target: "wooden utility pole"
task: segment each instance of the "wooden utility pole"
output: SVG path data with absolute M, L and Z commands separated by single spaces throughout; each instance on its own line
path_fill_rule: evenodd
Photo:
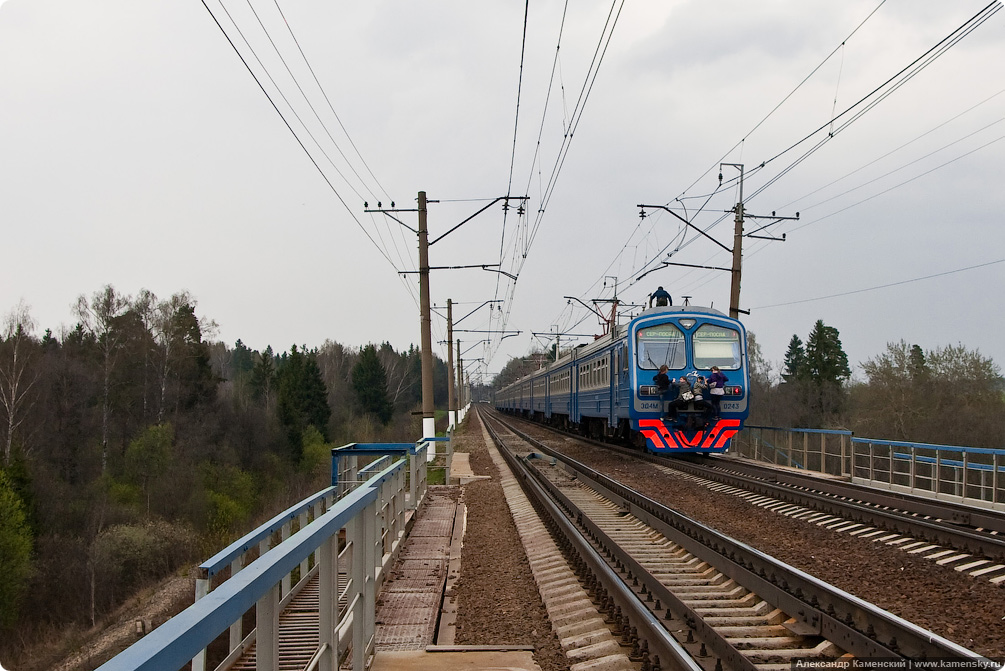
M 421 346 L 422 438 L 435 438 L 435 418 L 431 321 L 431 309 L 429 279 L 430 271 L 437 270 L 471 268 L 479 268 L 508 275 L 515 280 L 516 277 L 495 268 L 498 264 L 484 264 L 457 266 L 433 267 L 429 265 L 428 249 L 430 245 L 434 244 L 498 202 L 513 200 L 525 201 L 529 197 L 505 196 L 497 198 L 432 241 L 428 241 L 427 210 L 427 203 L 440 201 L 427 201 L 426 191 L 418 191 L 418 209 L 395 209 L 393 201 L 390 209 L 383 209 L 378 201 L 376 209 L 369 209 L 368 203 L 364 202 L 364 212 L 379 212 L 391 218 L 417 234 L 419 251 L 420 314 Z M 391 213 L 406 212 L 418 212 L 418 230 L 413 229 Z M 456 393 L 461 393 L 462 379 L 459 372 Z M 403 275 L 413 271 L 402 271 Z
M 744 237 L 780 241 L 784 241 L 786 236 L 777 237 L 762 235 L 756 235 L 767 228 L 784 220 L 799 220 L 799 215 L 798 211 L 794 216 L 777 216 L 774 211 L 770 215 L 752 215 L 746 213 L 743 198 L 744 164 L 722 163 L 720 167 L 724 165 L 734 167 L 739 170 L 738 201 L 735 207 L 734 228 L 734 242 L 732 252 L 731 283 L 729 317 L 739 319 L 739 313 L 750 314 L 739 309 L 742 261 L 742 241 Z M 744 232 L 744 218 L 756 219 L 767 219 L 771 221 L 749 233 Z M 719 179 L 721 185 L 722 176 L 720 171 Z
M 422 438 L 436 437 L 435 424 L 434 401 L 432 347 L 429 272 L 426 191 L 418 191 L 418 228 L 421 334 L 421 370 L 422 402 Z
M 734 230 L 734 241 L 732 253 L 731 282 L 729 316 L 734 319 L 739 319 L 739 307 L 742 259 L 742 244 L 744 215 L 743 192 L 743 182 L 744 168 L 743 164 L 724 164 L 739 168 L 739 198 L 735 207 Z
M 456 342 L 457 358 L 457 372 L 456 370 L 457 379 L 458 409 L 463 408 L 464 404 L 461 398 L 462 386 L 462 376 L 463 364 L 461 356 L 461 342 L 458 338 Z
M 456 427 L 458 414 L 458 407 L 453 374 L 454 367 L 453 360 L 453 347 L 452 349 L 453 338 L 452 299 L 447 298 L 447 350 L 448 360 L 447 364 L 448 376 L 448 425 Z
M 732 248 L 727 247 L 691 222 L 665 205 L 652 205 L 640 204 L 640 217 L 646 217 L 646 208 L 661 209 L 669 213 L 732 255 L 732 268 L 698 265 L 663 261 L 661 267 L 652 269 L 642 275 L 670 266 L 677 266 L 731 272 L 731 280 L 729 316 L 737 320 L 740 313 L 749 314 L 749 311 L 739 310 L 742 261 L 742 241 L 744 237 L 780 241 L 784 241 L 786 236 L 776 237 L 756 234 L 783 220 L 799 220 L 799 212 L 794 216 L 777 216 L 774 211 L 770 215 L 755 215 L 746 213 L 743 200 L 744 164 L 721 163 L 719 177 L 720 187 L 723 177 L 721 170 L 722 166 L 736 167 L 739 171 L 739 197 L 734 209 L 734 239 Z M 744 219 L 768 219 L 772 221 L 748 233 L 744 232 Z

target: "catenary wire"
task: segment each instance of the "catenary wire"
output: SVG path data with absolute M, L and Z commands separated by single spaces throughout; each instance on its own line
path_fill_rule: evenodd
M 361 185 L 372 197 L 377 198 L 373 191 L 368 187 L 363 179 L 343 151 L 334 138 L 313 104 L 301 85 L 297 77 L 293 72 L 280 49 L 273 39 L 271 34 L 262 19 L 258 12 L 254 7 L 250 0 L 245 0 L 248 6 L 258 23 L 286 71 L 326 135 Z M 294 113 L 325 157 L 340 176 L 362 201 L 362 196 L 335 165 L 331 158 L 303 122 L 294 109 Z M 403 266 L 407 267 L 407 263 L 398 244 L 398 238 L 392 229 L 386 219 L 383 223 L 384 228 L 387 232 L 399 261 Z M 292 105 L 283 93 L 266 68 L 245 38 L 245 42 L 269 77 L 273 84 L 280 92 L 285 102 L 293 109 Z M 388 245 L 377 222 L 371 216 L 371 220 L 383 245 Z M 291 36 L 299 48 L 299 43 L 296 39 L 277 2 L 276 7 L 284 21 Z M 301 48 L 300 53 L 312 75 L 313 71 Z M 341 126 L 341 121 L 340 121 L 332 108 L 332 113 Z M 237 28 L 243 39 L 245 37 L 238 26 Z M 315 75 L 315 81 L 320 89 L 321 87 Z M 322 88 L 321 91 L 327 101 L 328 99 Z M 228 16 L 233 20 L 228 11 Z M 332 107 L 331 104 L 329 100 L 329 106 Z M 228 10 L 224 7 L 225 12 Z
M 751 309 L 766 309 L 824 300 L 893 287 L 949 275 L 977 269 L 1005 262 L 1005 258 L 996 260 L 970 266 L 901 281 L 845 292 L 818 297 L 756 307 Z
M 698 177 L 681 195 L 682 196 L 688 192 L 711 172 L 734 151 L 740 146 L 759 128 L 813 76 L 861 29 L 884 4 L 887 0 L 881 0 L 879 4 L 864 18 L 840 44 L 836 47 L 790 92 L 774 107 L 765 116 L 716 162 Z
M 362 224 L 348 205 L 293 129 L 257 76 L 209 7 L 205 0 L 201 0 L 203 5 L 256 82 L 272 106 L 325 181 L 360 229 L 390 265 L 397 270 L 393 262 L 386 252 L 374 239 Z

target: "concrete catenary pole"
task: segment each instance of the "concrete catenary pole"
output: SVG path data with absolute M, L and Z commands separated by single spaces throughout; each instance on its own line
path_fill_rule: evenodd
M 456 342 L 457 358 L 457 383 L 458 405 L 459 409 L 464 407 L 464 403 L 461 397 L 463 385 L 462 373 L 463 365 L 461 355 L 461 342 L 459 338 Z
M 739 307 L 741 276 L 743 230 L 744 215 L 743 192 L 743 164 L 731 164 L 738 168 L 740 172 L 739 185 L 739 196 L 735 211 L 734 242 L 732 252 L 731 282 L 729 316 L 734 319 L 739 319 Z
M 429 273 L 426 195 L 425 191 L 418 191 L 418 230 L 421 330 L 422 425 L 422 438 L 430 438 L 436 436 L 435 427 L 432 349 Z
M 447 348 L 448 360 L 447 365 L 448 377 L 448 424 L 454 428 L 457 424 L 457 413 L 458 407 L 453 374 L 454 367 L 453 360 L 453 344 L 452 300 L 447 298 Z

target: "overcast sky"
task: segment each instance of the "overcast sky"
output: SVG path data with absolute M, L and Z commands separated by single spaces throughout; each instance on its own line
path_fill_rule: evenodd
M 876 355 L 900 338 L 928 349 L 959 343 L 1005 363 L 1005 188 L 1005 12 L 997 13 L 907 81 L 860 101 L 981 11 L 986 2 L 925 0 L 626 1 L 568 3 L 530 2 L 521 80 L 524 2 L 343 2 L 304 0 L 206 0 L 300 140 L 302 148 L 199 0 L 4 0 L 0 6 L 0 313 L 24 299 L 42 329 L 72 325 L 75 298 L 110 284 L 127 295 L 146 287 L 162 298 L 186 289 L 198 300 L 198 314 L 218 322 L 218 339 L 280 349 L 332 339 L 350 346 L 387 340 L 399 350 L 419 341 L 417 275 L 416 234 L 389 218 L 364 212 L 364 204 L 413 208 L 418 190 L 428 193 L 430 238 L 437 238 L 500 195 L 529 196 L 524 214 L 496 203 L 430 248 L 431 266 L 498 265 L 507 275 L 480 268 L 432 271 L 433 304 L 457 301 L 455 320 L 492 299 L 457 328 L 522 331 L 521 335 L 478 346 L 488 334 L 460 332 L 466 359 L 487 358 L 489 375 L 548 339 L 530 332 L 597 333 L 599 323 L 576 301 L 600 298 L 640 303 L 659 285 L 698 304 L 728 309 L 729 273 L 670 266 L 638 278 L 664 261 L 729 267 L 729 253 L 664 211 L 640 220 L 638 203 L 667 205 L 730 248 L 739 170 L 719 162 L 745 165 L 744 195 L 748 214 L 796 216 L 762 231 L 785 242 L 745 238 L 741 306 L 768 359 L 779 363 L 793 333 L 804 339 L 817 319 L 837 328 L 853 365 Z M 445 340 L 445 321 L 435 317 L 434 341 Z M 402 223 L 417 227 L 415 212 L 399 212 Z M 772 220 L 747 219 L 747 232 Z

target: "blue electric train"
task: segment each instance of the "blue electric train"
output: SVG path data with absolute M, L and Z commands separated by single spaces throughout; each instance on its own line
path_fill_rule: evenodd
M 749 384 L 745 329 L 740 322 L 710 308 L 688 306 L 651 308 L 591 343 L 577 347 L 554 362 L 496 392 L 495 408 L 593 437 L 627 442 L 654 452 L 722 453 L 728 449 L 731 438 L 740 430 L 748 414 Z M 706 390 L 704 398 L 688 398 L 675 383 L 682 377 L 689 381 L 708 377 L 714 365 L 727 377 L 717 413 Z M 655 378 L 663 364 L 672 383 L 668 390 L 661 390 Z

